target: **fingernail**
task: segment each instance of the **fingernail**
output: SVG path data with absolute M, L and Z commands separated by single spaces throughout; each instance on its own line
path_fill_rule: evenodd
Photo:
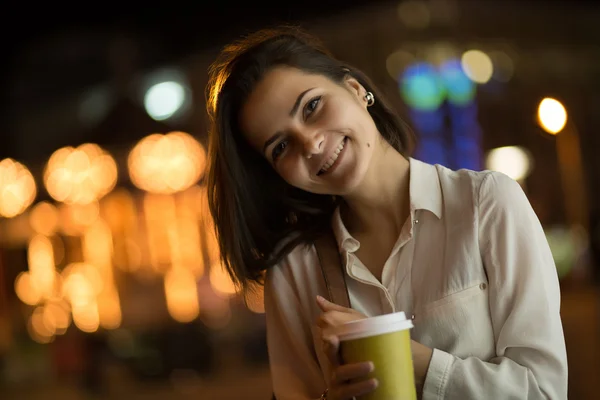
M 378 380 L 376 378 L 372 378 L 374 379 L 371 379 L 372 385 L 373 383 L 374 388 L 377 388 L 379 384 Z
M 373 372 L 374 370 L 374 364 L 373 362 L 369 362 L 367 363 L 368 367 L 368 372 Z
M 319 295 L 317 295 L 317 300 L 323 302 L 321 301 L 325 301 L 327 300 L 323 297 Z

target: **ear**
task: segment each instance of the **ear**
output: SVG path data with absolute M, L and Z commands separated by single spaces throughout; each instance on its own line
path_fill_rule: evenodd
M 349 91 L 356 96 L 360 103 L 366 103 L 365 96 L 367 92 L 365 88 L 353 77 L 349 75 L 345 79 L 345 84 Z

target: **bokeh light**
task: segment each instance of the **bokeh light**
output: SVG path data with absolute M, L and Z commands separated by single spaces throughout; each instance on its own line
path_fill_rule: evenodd
M 31 205 L 35 198 L 37 193 L 35 181 L 29 170 L 22 164 L 12 159 L 8 158 L 0 161 L 0 216 L 11 218 L 16 216 L 22 213 Z
M 459 52 L 455 45 L 451 42 L 445 41 L 438 41 L 429 45 L 424 48 L 424 60 L 429 63 L 436 67 L 438 67 L 448 60 L 452 59 L 456 59 L 459 54 Z
M 482 51 L 473 49 L 465 52 L 461 58 L 461 62 L 462 68 L 467 76 L 473 81 L 480 84 L 486 84 L 492 77 L 494 68 L 493 67 L 492 61 L 488 55 Z
M 198 291 L 195 277 L 191 271 L 181 268 L 176 268 L 168 271 L 165 275 L 164 280 L 164 284 L 167 307 L 169 313 L 176 321 L 184 323 L 192 321 L 198 317 L 199 313 Z
M 188 134 L 183 132 L 173 132 L 166 134 L 152 134 L 139 141 L 129 155 L 128 160 L 129 175 L 135 186 L 150 193 L 163 194 L 170 194 L 182 191 L 192 186 L 199 180 L 203 173 L 206 165 L 206 156 L 203 148 L 198 141 Z
M 531 171 L 533 162 L 530 152 L 519 146 L 507 146 L 493 149 L 489 152 L 486 158 L 486 168 L 490 170 L 501 172 L 515 180 L 520 181 L 527 177 Z
M 29 216 L 30 225 L 35 232 L 47 236 L 52 236 L 57 231 L 59 224 L 59 212 L 56 206 L 45 201 L 43 201 L 36 204 L 32 209 Z
M 33 311 L 28 322 L 27 327 L 31 337 L 36 341 L 43 344 L 52 342 L 54 340 L 54 336 L 56 332 L 56 327 L 52 326 L 44 321 L 44 306 L 37 306 Z
M 431 64 L 425 63 L 417 63 L 411 65 L 405 70 L 400 83 L 400 88 L 403 99 L 409 106 L 417 110 L 430 111 L 438 109 L 444 100 L 445 96 L 445 89 L 443 83 L 436 70 Z
M 52 327 L 56 334 L 61 334 L 65 333 L 71 322 L 70 307 L 64 300 L 59 300 L 57 301 L 48 302 L 44 305 L 43 314 L 43 321 L 45 326 Z
M 86 204 L 99 199 L 109 192 L 115 187 L 117 180 L 117 165 L 112 156 L 95 144 L 87 143 L 76 148 L 72 147 L 64 147 L 54 152 L 47 163 L 44 173 L 44 184 L 51 197 L 60 202 L 71 204 Z
M 34 287 L 39 290 L 43 299 L 55 298 L 59 293 L 61 283 L 56 268 L 53 245 L 49 238 L 42 235 L 34 235 L 30 241 L 27 250 L 27 257 L 30 276 L 32 283 L 31 287 Z
M 414 55 L 407 51 L 399 49 L 389 55 L 386 60 L 386 69 L 389 75 L 396 81 L 400 80 L 403 72 L 409 65 L 413 63 L 415 58 Z
M 492 62 L 493 66 L 493 78 L 500 82 L 508 82 L 512 77 L 514 73 L 514 62 L 512 58 L 504 51 L 497 50 L 489 52 L 489 56 Z
M 166 81 L 155 84 L 147 90 L 144 99 L 144 105 L 147 112 L 150 117 L 158 121 L 166 120 L 176 114 L 184 104 L 186 95 L 185 88 L 179 83 L 175 81 Z
M 229 275 L 225 269 L 222 263 L 216 263 L 211 266 L 209 274 L 210 283 L 215 292 L 222 295 L 229 296 L 235 294 L 237 290 Z
M 448 99 L 448 102 L 458 106 L 464 106 L 470 104 L 473 100 L 475 95 L 476 87 L 472 80 L 466 75 L 460 61 L 456 59 L 452 59 L 443 63 L 439 68 L 439 74 L 446 90 L 446 95 Z
M 562 103 L 555 99 L 551 98 L 544 98 L 540 103 L 538 109 L 538 121 L 541 127 L 547 132 L 551 134 L 557 134 L 565 127 L 567 120 L 567 112 Z
M 35 305 L 41 302 L 42 298 L 42 292 L 38 286 L 36 280 L 32 279 L 31 274 L 27 271 L 23 271 L 16 277 L 14 286 L 15 292 L 17 296 L 24 304 L 31 305 Z

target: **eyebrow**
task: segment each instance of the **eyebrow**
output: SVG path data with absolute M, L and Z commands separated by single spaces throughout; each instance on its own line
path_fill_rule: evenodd
M 300 93 L 295 102 L 289 114 L 290 117 L 294 117 L 294 116 L 298 111 L 300 105 L 305 95 L 309 92 L 316 88 L 310 88 Z M 266 141 L 263 147 L 263 153 L 267 151 L 265 150 L 273 143 L 282 136 L 282 132 L 277 132 L 271 137 Z

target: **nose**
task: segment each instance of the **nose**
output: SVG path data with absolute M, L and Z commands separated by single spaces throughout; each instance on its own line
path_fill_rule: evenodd
M 319 154 L 323 151 L 324 141 L 324 136 L 318 132 L 314 132 L 306 137 L 304 140 L 304 154 L 306 158 L 310 159 L 314 155 Z

